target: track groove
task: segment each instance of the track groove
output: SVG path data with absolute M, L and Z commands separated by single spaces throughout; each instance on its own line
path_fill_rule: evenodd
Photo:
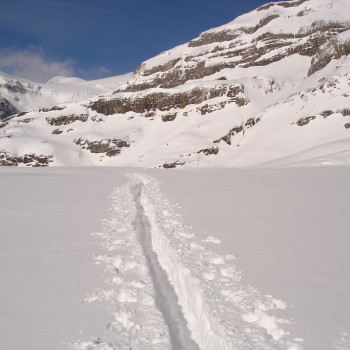
M 160 266 L 157 255 L 153 250 L 151 239 L 151 228 L 148 220 L 140 201 L 143 184 L 139 184 L 132 187 L 131 191 L 133 195 L 136 207 L 136 215 L 134 225 L 136 231 L 146 259 L 155 292 L 155 297 L 157 306 L 163 315 L 165 322 L 168 326 L 171 343 L 173 350 L 200 350 L 198 346 L 193 340 L 180 306 L 179 307 L 177 295 L 169 281 L 167 274 L 164 269 Z

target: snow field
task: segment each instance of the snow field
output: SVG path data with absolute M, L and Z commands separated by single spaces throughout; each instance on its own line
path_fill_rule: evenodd
M 285 337 L 311 350 L 326 350 L 338 348 L 349 350 L 349 331 L 350 327 L 349 304 L 350 277 L 348 248 L 349 244 L 347 204 L 350 198 L 349 187 L 346 185 L 349 177 L 349 166 L 308 168 L 309 161 L 304 161 L 300 168 L 276 169 L 216 169 L 194 170 L 181 169 L 175 172 L 147 170 L 145 173 L 157 178 L 167 199 L 176 205 L 176 212 L 181 214 L 181 221 L 186 225 L 192 225 L 202 245 L 224 256 L 228 254 L 237 256 L 233 262 L 242 273 L 241 283 L 244 290 L 249 289 L 249 285 L 253 286 L 264 295 L 273 295 L 287 302 L 287 309 L 271 309 L 267 314 L 286 319 L 290 322 L 279 326 L 286 332 Z M 219 245 L 203 242 L 213 233 L 223 243 Z
M 184 227 L 172 206 L 161 192 L 156 179 L 140 174 L 132 175 L 143 183 L 141 203 L 150 222 L 152 235 L 152 244 L 161 265 L 167 273 L 169 279 L 175 290 L 193 338 L 202 350 L 219 349 L 254 349 L 258 347 L 262 349 L 301 349 L 300 345 L 295 344 L 288 340 L 288 334 L 282 329 L 281 324 L 289 322 L 269 314 L 269 310 L 286 308 L 285 303 L 271 296 L 263 296 L 252 287 L 244 288 L 240 281 L 241 274 L 232 263 L 233 256 L 222 256 L 207 249 L 197 242 L 195 235 L 191 229 Z
M 92 258 L 97 249 L 97 238 L 90 233 L 101 229 L 101 221 L 111 205 L 108 197 L 114 188 L 125 183 L 125 177 L 110 168 L 22 168 L 0 167 L 0 220 L 1 224 L 0 233 L 0 350 L 67 350 L 67 344 L 83 337 L 87 339 L 101 332 L 109 320 L 108 305 L 104 303 L 83 304 L 82 299 L 86 292 L 92 291 L 98 286 L 103 286 L 108 274 L 103 271 L 102 265 L 95 265 Z
M 175 212 L 174 207 L 163 194 L 156 179 L 145 174 L 133 173 L 127 175 L 130 181 L 125 185 L 116 188 L 111 196 L 113 202 L 107 219 L 103 221 L 103 231 L 93 233 L 101 239 L 101 254 L 95 255 L 95 263 L 104 265 L 110 277 L 107 282 L 108 288 L 97 290 L 85 296 L 84 300 L 86 304 L 97 301 L 106 301 L 110 306 L 113 318 L 102 334 L 89 340 L 80 340 L 72 344 L 72 348 L 82 350 L 141 349 L 197 349 L 205 350 L 260 349 L 301 349 L 301 346 L 290 341 L 289 334 L 281 327 L 289 321 L 270 314 L 272 310 L 281 310 L 280 314 L 287 307 L 285 303 L 270 295 L 263 296 L 254 288 L 244 286 L 241 282 L 241 273 L 234 264 L 235 255 L 219 255 L 201 243 L 219 245 L 221 241 L 213 236 L 200 240 L 192 229 L 183 225 L 180 216 Z
M 142 212 L 147 223 L 147 241 L 152 240 L 152 249 L 176 294 L 170 301 L 173 307 L 178 302 L 185 319 L 181 321 L 201 350 L 213 348 L 212 339 L 218 349 L 274 349 L 349 350 L 349 272 L 347 204 L 350 198 L 347 185 L 349 167 L 238 170 L 229 169 L 162 171 L 153 169 L 143 171 L 148 175 L 134 174 L 125 177 L 125 169 L 93 168 L 1 169 L 0 246 L 0 324 L 3 331 L 0 341 L 0 348 L 13 350 L 76 349 L 88 350 L 133 349 L 178 349 L 171 344 L 170 333 L 157 295 L 135 219 Z M 98 223 L 110 205 L 110 212 L 101 229 Z M 134 187 L 142 188 L 141 202 L 135 197 Z M 175 326 L 178 319 L 170 318 L 171 327 Z M 113 186 L 117 186 L 111 197 L 107 198 Z
M 72 348 L 85 350 L 134 349 L 146 350 L 155 349 L 170 349 L 168 331 L 161 314 L 154 303 L 154 291 L 141 246 L 138 240 L 137 235 L 132 224 L 135 219 L 136 209 L 130 190 L 132 185 L 129 183 L 115 189 L 111 197 L 113 203 L 109 213 L 109 217 L 103 222 L 103 232 L 97 232 L 93 234 L 101 238 L 101 249 L 103 253 L 95 256 L 95 264 L 103 264 L 111 277 L 108 281 L 109 288 L 95 291 L 84 298 L 85 303 L 90 303 L 96 301 L 105 301 L 112 306 L 113 318 L 102 335 L 88 341 L 78 341 L 72 344 Z

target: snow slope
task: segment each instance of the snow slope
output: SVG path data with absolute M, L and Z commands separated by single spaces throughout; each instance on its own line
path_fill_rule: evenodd
M 57 78 L 46 84 L 54 92 L 55 83 L 67 90 L 70 100 L 75 99 L 80 102 L 63 104 L 19 114 L 0 123 L 0 159 L 2 164 L 23 166 L 38 165 L 102 165 L 142 167 L 217 167 L 248 167 L 286 157 L 316 147 L 324 152 L 320 157 L 329 154 L 328 145 L 349 138 L 350 122 L 349 90 L 350 64 L 350 31 L 349 0 L 299 0 L 270 3 L 242 16 L 227 24 L 204 32 L 197 38 L 142 63 L 133 74 L 118 80 L 118 84 L 111 81 L 116 87 L 109 93 L 84 100 L 85 92 L 75 95 L 68 89 L 82 86 L 95 95 L 98 89 L 97 83 L 81 82 L 74 78 Z M 339 152 L 343 152 L 342 162 L 348 163 L 348 148 L 346 143 L 339 142 Z
M 14 77 L 0 71 L 0 96 L 6 99 L 20 112 L 33 110 L 42 107 L 47 107 L 59 104 L 79 101 L 111 91 L 115 89 L 120 85 L 124 84 L 129 79 L 130 74 L 91 81 L 86 81 L 82 79 L 73 77 L 55 77 L 51 79 L 46 83 L 36 83 L 23 79 Z

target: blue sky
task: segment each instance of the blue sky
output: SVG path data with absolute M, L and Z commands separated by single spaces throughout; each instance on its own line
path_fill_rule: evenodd
M 93 79 L 126 73 L 134 70 L 143 61 L 177 45 L 184 43 L 198 36 L 200 32 L 229 22 L 239 15 L 254 9 L 269 1 L 261 0 L 112 0 L 0 0 L 0 71 L 37 81 L 46 81 L 56 75 L 72 75 L 87 79 Z

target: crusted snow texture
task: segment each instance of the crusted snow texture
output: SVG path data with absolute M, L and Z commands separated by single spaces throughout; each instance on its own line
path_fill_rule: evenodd
M 136 349 L 196 349 L 211 350 L 285 349 L 294 350 L 301 349 L 301 345 L 296 344 L 292 341 L 293 337 L 281 327 L 289 320 L 275 317 L 274 311 L 279 310 L 281 315 L 287 305 L 277 298 L 269 295 L 264 296 L 252 287 L 245 287 L 241 281 L 241 273 L 234 264 L 234 256 L 223 256 L 215 253 L 200 243 L 193 229 L 186 227 L 172 205 L 160 190 L 158 182 L 152 177 L 137 173 L 129 175 L 130 182 L 125 186 L 116 188 L 112 196 L 113 202 L 109 217 L 104 223 L 104 232 L 94 233 L 101 238 L 101 253 L 95 257 L 97 263 L 105 264 L 110 276 L 107 289 L 93 292 L 85 297 L 85 302 L 104 301 L 110 305 L 112 320 L 105 331 L 90 340 L 81 340 L 71 344 L 73 348 L 83 350 Z M 157 296 L 157 289 L 163 289 L 164 279 L 154 276 L 158 272 L 149 265 L 148 254 L 155 255 L 175 293 L 175 297 L 169 302 L 178 304 L 185 320 L 181 322 L 176 314 L 166 314 Z M 188 340 L 180 346 L 169 339 L 168 329 L 177 328 L 179 322 L 186 326 L 195 345 L 189 346 Z M 149 229 L 140 235 L 136 233 L 135 219 L 136 215 L 144 215 L 149 224 Z M 140 199 L 135 198 L 135 187 L 140 191 Z M 148 239 L 150 243 L 149 250 L 142 246 Z M 219 244 L 213 235 L 209 241 Z M 144 239 L 143 234 L 149 235 Z
M 103 350 L 116 349 L 125 350 L 129 349 L 150 350 L 162 350 L 171 349 L 168 331 L 162 315 L 156 306 L 153 286 L 143 251 L 133 224 L 136 213 L 135 204 L 131 192 L 132 182 L 124 186 L 115 189 L 111 196 L 112 202 L 108 218 L 103 223 L 103 231 L 92 233 L 100 238 L 101 246 L 100 252 L 95 257 L 96 263 L 104 265 L 110 276 L 106 289 L 99 289 L 91 292 L 85 296 L 84 302 L 89 303 L 99 301 L 103 301 L 110 306 L 111 320 L 102 334 L 98 334 L 95 338 L 80 340 L 70 346 L 75 349 L 86 350 Z
M 286 307 L 285 303 L 270 296 L 263 296 L 256 290 L 252 288 L 246 289 L 241 283 L 241 273 L 234 265 L 231 256 L 225 257 L 206 249 L 199 243 L 194 232 L 181 223 L 181 218 L 177 215 L 172 206 L 161 191 L 157 182 L 154 178 L 141 174 L 134 174 L 134 178 L 142 183 L 141 203 L 148 218 L 151 226 L 152 246 L 176 293 L 193 338 L 200 348 L 209 350 L 220 349 L 253 349 L 257 347 L 265 349 L 298 349 L 298 345 L 294 344 L 290 341 L 286 333 L 279 324 L 289 322 L 272 316 L 269 311 Z

